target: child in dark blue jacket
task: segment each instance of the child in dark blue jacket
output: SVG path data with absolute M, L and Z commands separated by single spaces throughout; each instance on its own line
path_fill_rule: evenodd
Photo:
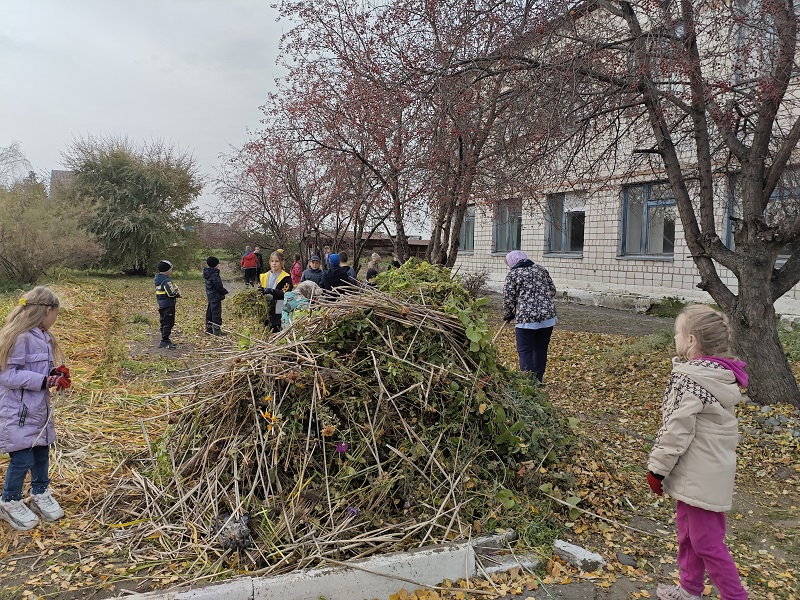
M 161 340 L 158 347 L 163 348 L 174 349 L 175 346 L 170 339 L 171 332 L 175 322 L 175 313 L 176 299 L 181 297 L 178 287 L 172 281 L 170 277 L 173 267 L 172 263 L 166 260 L 161 260 L 158 265 L 158 273 L 155 275 L 154 282 L 157 300 L 159 308 L 161 336 Z
M 213 256 L 209 256 L 206 261 L 207 265 L 203 272 L 208 303 L 206 314 L 206 332 L 215 335 L 222 335 L 221 327 L 222 321 L 222 301 L 229 292 L 225 288 L 221 279 L 220 272 L 218 268 L 219 263 L 219 259 Z

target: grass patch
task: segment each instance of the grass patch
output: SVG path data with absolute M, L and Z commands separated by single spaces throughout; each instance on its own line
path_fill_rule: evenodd
M 676 318 L 679 312 L 688 304 L 677 297 L 666 297 L 651 304 L 646 313 L 647 314 L 653 316 L 661 317 Z
M 142 324 L 148 326 L 154 325 L 154 320 L 148 315 L 137 313 L 130 316 L 129 323 L 134 325 L 137 324 Z
M 606 373 L 612 374 L 647 364 L 653 355 L 662 353 L 674 347 L 674 332 L 670 329 L 665 329 L 659 332 L 638 338 L 627 344 L 616 346 L 608 350 L 602 355 L 603 369 Z
M 180 367 L 175 361 L 167 358 L 159 357 L 154 360 L 128 359 L 123 359 L 120 364 L 120 369 L 135 376 L 143 376 L 141 375 L 154 376 L 165 375 L 171 371 L 174 371 Z
M 790 361 L 796 361 L 800 360 L 800 329 L 794 329 L 788 330 L 778 326 L 778 332 L 779 338 L 784 349 L 785 354 Z

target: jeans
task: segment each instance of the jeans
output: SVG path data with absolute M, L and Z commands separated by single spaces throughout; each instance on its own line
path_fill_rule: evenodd
M 709 511 L 677 500 L 676 521 L 679 545 L 678 552 L 678 562 L 680 569 L 680 583 L 684 590 L 692 594 L 701 595 L 704 589 L 706 571 L 711 581 L 717 588 L 723 600 L 748 600 L 747 592 L 743 589 L 735 563 L 724 542 L 726 523 L 725 513 Z
M 206 332 L 211 333 L 219 333 L 222 322 L 222 301 L 209 301 L 208 304 L 206 314 Z
M 548 328 L 534 329 L 515 328 L 516 336 L 516 346 L 519 357 L 520 369 L 522 371 L 534 372 L 538 380 L 542 382 L 547 360 L 547 353 L 549 344 L 554 327 L 546 327 Z
M 49 446 L 35 446 L 35 447 L 8 453 L 11 459 L 6 472 L 2 497 L 2 501 L 21 500 L 23 484 L 29 470 L 31 474 L 31 493 L 36 494 L 42 494 L 48 487 L 50 482 L 49 475 Z
M 172 329 L 175 322 L 175 306 L 159 307 L 161 338 L 161 342 L 169 342 Z

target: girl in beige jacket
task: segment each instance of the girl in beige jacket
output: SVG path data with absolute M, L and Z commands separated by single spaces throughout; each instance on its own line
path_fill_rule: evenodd
M 746 387 L 748 381 L 744 363 L 730 358 L 729 331 L 727 317 L 708 306 L 692 305 L 685 308 L 677 318 L 675 341 L 677 357 L 673 359 L 673 370 L 663 397 L 663 424 L 656 437 L 648 462 L 648 482 L 655 494 L 661 495 L 664 490 L 677 500 L 676 517 L 679 545 L 680 586 L 658 586 L 657 597 L 663 600 L 699 600 L 704 589 L 706 571 L 724 600 L 745 600 L 748 596 L 741 583 L 736 566 L 724 542 L 725 528 L 725 512 L 731 508 L 736 465 L 737 425 L 733 407 L 742 399 L 741 387 Z

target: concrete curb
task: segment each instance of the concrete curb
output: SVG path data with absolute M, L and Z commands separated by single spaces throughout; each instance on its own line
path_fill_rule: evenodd
M 426 547 L 409 551 L 375 556 L 367 559 L 345 563 L 341 566 L 302 570 L 282 575 L 261 578 L 243 577 L 199 588 L 170 590 L 123 596 L 131 600 L 211 600 L 221 598 L 228 600 L 318 600 L 321 596 L 327 600 L 356 600 L 376 598 L 384 599 L 403 588 L 410 591 L 421 587 L 437 585 L 445 579 L 456 580 L 485 573 L 505 571 L 518 566 L 533 570 L 538 564 L 535 558 L 527 556 L 509 560 L 507 554 L 499 561 L 497 557 L 516 536 L 513 531 L 502 534 L 480 538 L 468 542 Z M 486 562 L 488 556 L 495 565 L 480 566 L 476 561 Z
M 583 305 L 643 313 L 654 303 L 665 298 L 677 298 L 683 302 L 710 304 L 714 301 L 708 293 L 697 289 L 690 290 L 677 288 L 637 286 L 635 290 L 598 282 L 567 280 L 555 280 L 557 291 L 557 300 Z M 784 295 L 774 302 L 775 312 L 780 318 L 782 326 L 790 329 L 800 324 L 800 301 Z M 503 283 L 491 281 L 486 283 L 485 288 L 489 291 L 503 295 Z

